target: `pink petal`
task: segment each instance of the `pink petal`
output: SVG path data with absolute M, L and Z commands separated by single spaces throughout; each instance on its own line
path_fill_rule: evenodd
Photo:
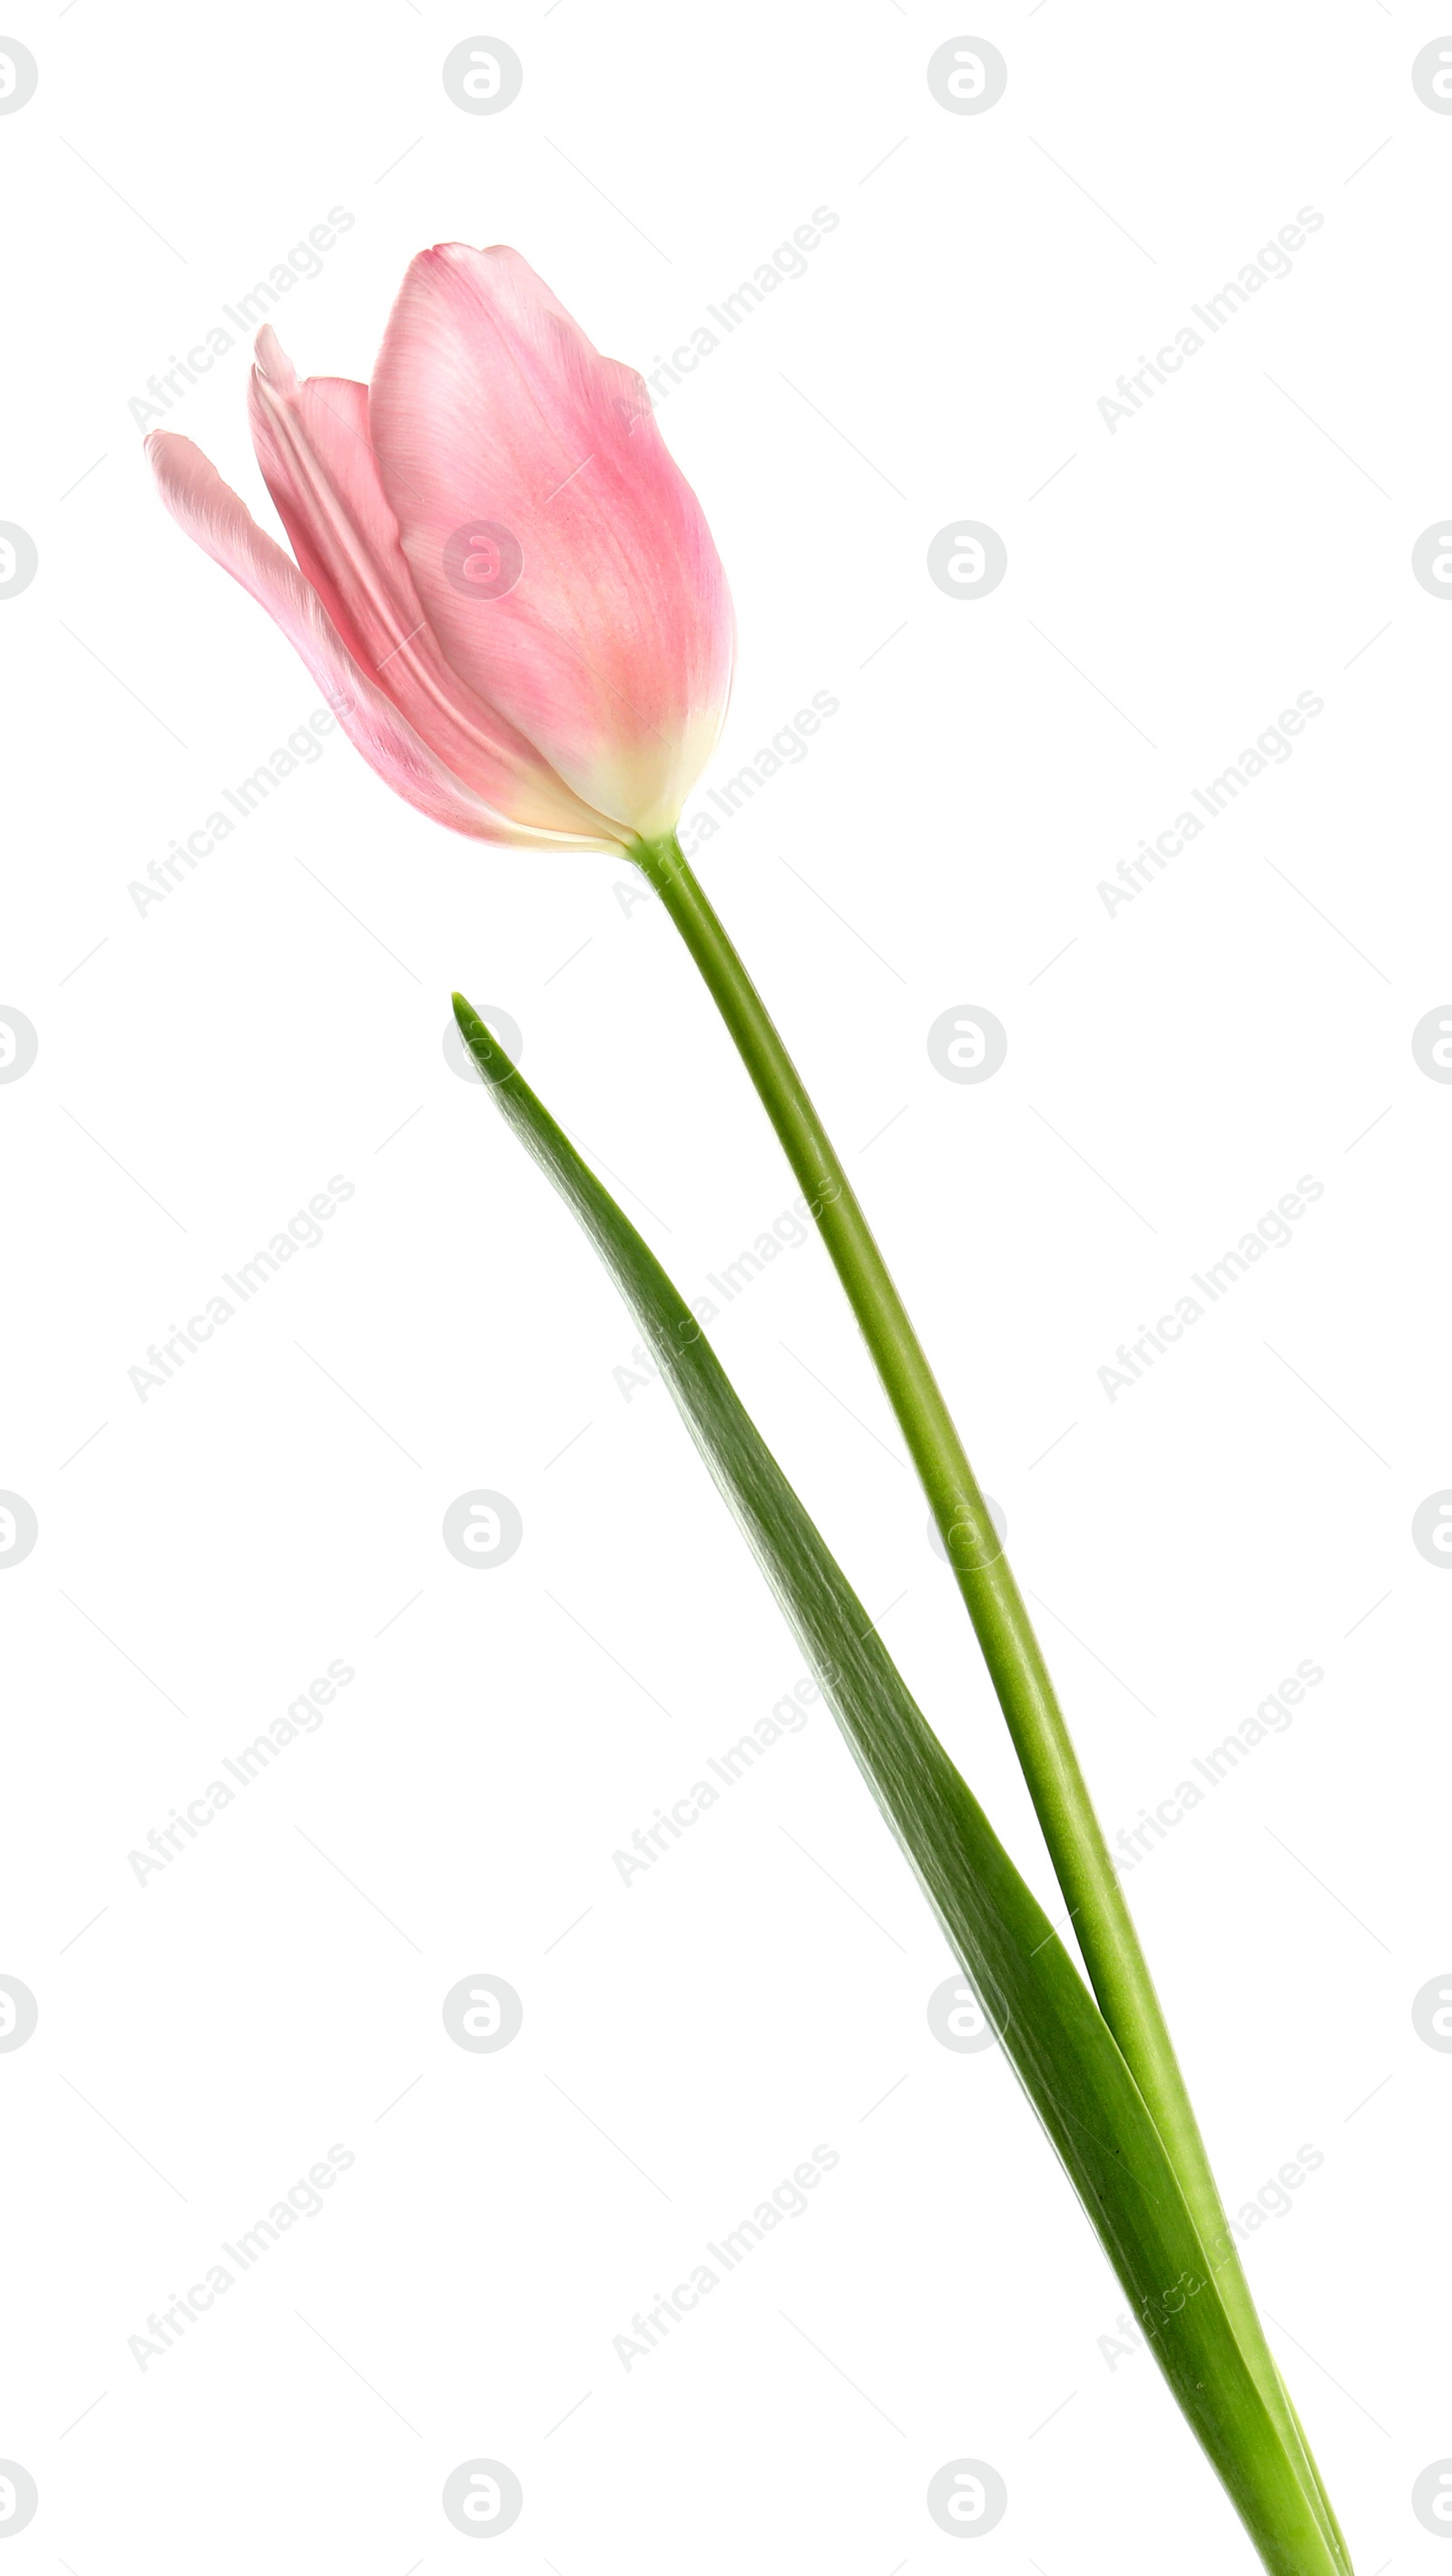
M 587 803 L 643 835 L 669 830 L 718 735 L 729 689 L 734 626 L 723 572 L 698 502 L 662 444 L 641 378 L 600 355 L 518 253 L 452 244 L 426 251 L 411 264 L 389 323 L 368 403 L 371 441 L 422 605 L 449 661 L 474 692 L 511 720 Z M 478 520 L 511 538 L 523 569 L 503 595 L 473 595 L 458 561 Z
M 493 840 L 525 842 L 543 838 L 493 810 L 449 772 L 345 647 L 317 597 L 289 558 L 252 520 L 244 505 L 190 440 L 174 434 L 153 431 L 146 443 L 165 503 L 184 530 L 268 610 L 313 674 L 344 731 L 385 782 L 416 807 L 457 831 Z
M 604 818 L 584 806 L 508 722 L 476 699 L 445 658 L 426 621 L 368 440 L 368 389 L 346 380 L 312 379 L 300 384 L 270 325 L 259 334 L 249 405 L 258 460 L 301 567 L 349 651 L 450 771 L 489 805 L 528 827 L 593 843 L 615 838 Z

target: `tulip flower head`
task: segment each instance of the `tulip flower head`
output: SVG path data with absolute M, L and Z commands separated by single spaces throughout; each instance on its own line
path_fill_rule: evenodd
M 447 244 L 412 262 L 391 315 L 371 386 L 328 377 L 299 381 L 269 325 L 258 336 L 249 410 L 257 457 L 297 561 L 268 536 L 189 439 L 155 431 L 147 443 L 165 503 L 181 525 L 271 613 L 321 685 L 348 735 L 389 785 L 434 819 L 486 841 L 579 848 L 629 847 L 668 836 L 719 735 L 729 691 L 735 627 L 723 570 L 699 503 L 663 445 L 642 378 L 600 354 L 518 252 Z

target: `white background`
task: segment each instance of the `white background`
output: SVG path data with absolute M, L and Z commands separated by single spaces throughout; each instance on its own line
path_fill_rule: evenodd
M 1441 2317 L 1449 2060 L 1415 2035 L 1411 1998 L 1446 1967 L 1446 1621 L 1452 1589 L 1411 1544 L 1415 1506 L 1452 1483 L 1445 1363 L 1449 1090 L 1418 1071 L 1410 1031 L 1451 989 L 1445 775 L 1452 612 L 1412 578 L 1411 547 L 1451 499 L 1446 238 L 1452 122 L 1419 103 L 1409 66 L 1444 22 L 1401 1 L 1180 13 L 1045 0 L 965 21 L 923 5 L 520 8 L 475 21 L 426 1 L 119 14 L 76 0 L 12 17 L 41 85 L 0 127 L 10 380 L 0 514 L 34 537 L 39 574 L 0 606 L 11 846 L 1 998 L 40 1033 L 34 1069 L 3 1090 L 9 1379 L 0 1483 L 31 1501 L 40 1539 L 0 1586 L 8 1658 L 2 1959 L 40 2001 L 36 2036 L 0 2061 L 8 2166 L 1 2447 L 40 2487 L 16 2570 L 457 2569 L 478 2563 L 438 2500 L 449 2470 L 481 2454 L 515 2468 L 526 2507 L 489 2562 L 513 2571 L 946 2570 L 962 2555 L 924 2506 L 943 2461 L 988 2459 L 1010 2496 L 974 2567 L 1047 2575 L 1250 2567 L 1251 2550 L 1144 2353 L 1106 2352 L 1123 2300 L 1002 2059 L 939 2046 L 925 2004 L 952 1964 L 822 1708 L 655 1868 L 624 1886 L 611 1855 L 792 1686 L 803 1666 L 659 1386 L 621 1387 L 636 1334 L 581 1237 L 441 1045 L 451 985 L 514 1016 L 531 1080 L 584 1141 L 688 1293 L 789 1206 L 793 1184 L 664 916 L 621 905 L 622 865 L 481 852 L 396 804 L 339 736 L 160 904 L 128 894 L 319 702 L 282 638 L 164 517 L 128 404 L 337 206 L 355 221 L 273 319 L 301 370 L 366 376 L 407 259 L 435 239 L 518 244 L 606 351 L 649 368 L 821 206 L 839 225 L 660 410 L 729 567 L 742 641 L 729 731 L 693 809 L 820 690 L 841 710 L 699 857 L 842 1147 L 1008 1529 L 1110 1834 L 1156 1803 L 1305 1658 L 1325 1681 L 1128 1882 L 1229 2202 L 1238 2210 L 1306 2143 L 1324 2160 L 1245 2251 L 1363 2576 L 1440 2563 L 1410 2485 L 1452 2446 Z M 716 1345 L 971 1782 L 1052 1911 L 1052 1878 L 976 1651 L 851 1320 L 816 1244 L 783 1254 L 721 1318 Z M 323 1723 L 144 1887 L 126 1857 L 336 1658 L 356 1669 Z M 841 2160 L 795 2217 L 629 2371 L 612 2342 L 820 2142 Z M 1096 1372 L 1306 1173 L 1325 1194 L 1188 1337 L 1111 1404 Z M 337 1173 L 356 1194 L 251 1304 L 144 1403 L 127 1372 Z M 140 2369 L 127 2341 L 336 2142 L 354 2166 L 173 2348 Z M 1305 691 L 1325 710 L 1199 842 L 1112 915 L 1095 889 Z M 1111 432 L 1097 404 L 1306 206 L 1323 225 L 1178 375 Z M 244 429 L 244 344 L 168 411 L 274 525 Z M 508 1565 L 466 1572 L 440 1542 L 446 1505 L 481 1486 L 515 1500 L 525 1540 Z M 934 103 L 925 64 L 965 24 L 1004 53 L 1007 94 L 976 117 Z M 444 94 L 443 56 L 482 26 L 525 65 L 515 105 L 476 119 Z M 945 597 L 925 554 L 955 512 L 1000 532 L 1010 568 L 991 598 Z M 441 1998 L 477 1970 L 518 1988 L 523 2032 L 496 2056 L 450 2042 Z M 925 1032 L 958 1003 L 1003 1020 L 1008 1061 L 981 1087 L 941 1079 Z

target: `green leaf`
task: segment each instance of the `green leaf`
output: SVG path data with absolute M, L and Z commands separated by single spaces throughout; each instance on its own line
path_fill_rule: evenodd
M 1345 2567 L 1259 2390 L 1161 2137 L 1115 2040 L 1064 1946 L 907 1689 L 846 1578 L 748 1416 L 682 1296 L 462 996 L 453 997 L 458 1025 L 501 1113 L 577 1216 L 634 1314 L 695 1441 L 812 1665 L 825 1699 L 1061 2159 L 1175 2397 L 1235 2504 L 1266 2566 L 1280 2576 L 1345 2576 Z

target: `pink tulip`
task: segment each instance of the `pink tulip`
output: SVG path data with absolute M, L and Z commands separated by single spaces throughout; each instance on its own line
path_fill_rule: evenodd
M 719 734 L 729 690 L 734 627 L 724 574 L 699 503 L 663 446 L 642 378 L 600 354 L 517 252 L 446 244 L 413 260 L 390 318 L 372 386 L 322 377 L 299 383 L 270 326 L 258 337 L 250 406 L 257 459 L 298 561 L 266 535 L 190 440 L 158 431 L 147 442 L 165 502 L 182 526 L 268 609 L 322 686 L 349 736 L 387 783 L 433 818 L 487 841 L 600 848 L 668 835 Z

